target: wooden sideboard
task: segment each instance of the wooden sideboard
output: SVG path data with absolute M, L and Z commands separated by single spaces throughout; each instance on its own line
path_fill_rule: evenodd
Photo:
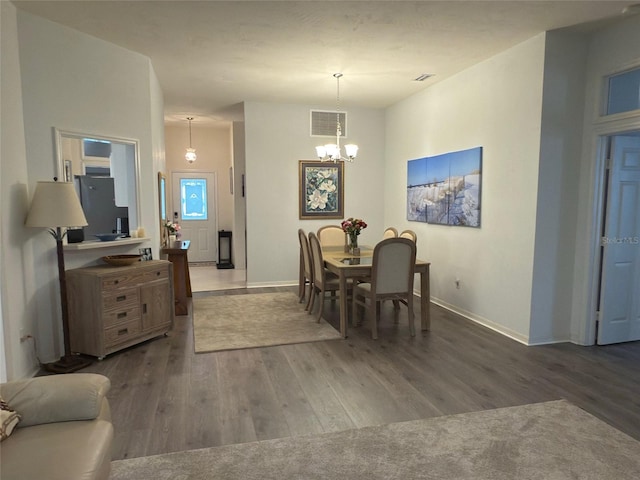
M 160 260 L 138 262 L 134 265 L 116 267 L 107 265 L 73 269 L 66 271 L 69 311 L 69 329 L 71 352 L 95 356 L 101 359 L 114 352 L 168 332 L 172 327 L 174 318 L 173 297 L 173 267 L 171 262 Z

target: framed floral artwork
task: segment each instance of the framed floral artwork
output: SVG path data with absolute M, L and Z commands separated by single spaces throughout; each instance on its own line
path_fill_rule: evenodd
M 344 219 L 344 163 L 310 161 L 300 160 L 299 165 L 299 219 Z

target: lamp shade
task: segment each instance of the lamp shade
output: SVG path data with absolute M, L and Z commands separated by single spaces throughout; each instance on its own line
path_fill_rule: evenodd
M 187 163 L 192 163 L 196 161 L 197 157 L 195 149 L 191 148 L 187 148 L 187 151 L 185 155 L 185 159 L 189 162 Z
M 357 155 L 358 150 L 358 146 L 354 144 L 346 144 L 345 147 L 344 145 L 346 154 L 350 159 L 354 159 Z
M 48 181 L 37 182 L 36 188 L 28 215 L 25 224 L 28 227 L 78 227 L 88 225 L 73 183 Z

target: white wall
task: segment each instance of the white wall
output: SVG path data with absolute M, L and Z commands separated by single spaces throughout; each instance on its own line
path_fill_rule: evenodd
M 528 341 L 531 302 L 539 155 L 545 36 L 541 34 L 397 104 L 387 109 L 386 128 L 387 147 L 385 171 L 385 210 L 384 223 L 401 229 L 412 228 L 418 235 L 418 256 L 431 262 L 431 293 L 435 301 L 524 342 Z M 406 181 L 408 160 L 476 147 L 483 146 L 481 228 L 453 227 L 406 221 Z M 455 277 L 460 278 L 461 288 L 455 289 Z
M 339 224 L 340 220 L 299 220 L 298 180 L 299 160 L 315 160 L 315 145 L 327 142 L 310 136 L 309 127 L 310 109 L 332 110 L 330 106 L 289 105 L 247 102 L 245 107 L 247 249 L 247 284 L 251 286 L 294 284 L 298 282 L 299 250 L 297 230 L 315 231 L 324 224 Z M 358 158 L 352 163 L 346 163 L 344 175 L 345 217 L 353 216 L 365 219 L 369 225 L 360 238 L 363 244 L 372 244 L 381 237 L 385 225 L 383 221 L 384 161 L 384 114 L 382 110 L 351 108 L 347 106 L 342 109 L 348 112 L 348 141 L 359 145 Z M 345 87 L 345 100 L 349 96 Z
M 0 139 L 0 203 L 2 210 L 0 217 L 0 287 L 1 305 L 0 316 L 4 339 L 3 346 L 4 354 L 0 356 L 0 381 L 27 376 L 35 372 L 36 364 L 32 341 L 20 342 L 20 329 L 24 327 L 28 331 L 35 331 L 35 308 L 31 300 L 34 280 L 33 257 L 30 248 L 24 248 L 29 236 L 23 225 L 28 209 L 28 189 L 27 162 L 23 124 L 21 78 L 19 65 L 17 19 L 15 6 L 8 2 L 0 2 L 1 37 L 0 74 L 1 118 Z
M 529 344 L 570 340 L 575 237 L 578 196 L 578 173 L 580 165 L 582 126 L 584 103 L 585 75 L 588 43 L 586 36 L 555 31 L 546 34 L 540 163 L 538 183 L 535 248 Z
M 45 231 L 25 228 L 24 223 L 30 195 L 37 181 L 51 179 L 55 173 L 53 127 L 70 130 L 139 140 L 141 224 L 154 236 L 150 245 L 159 253 L 159 230 L 157 218 L 157 165 L 163 165 L 162 96 L 149 59 L 143 56 L 21 11 L 17 11 L 17 39 L 20 67 L 16 69 L 15 34 L 10 21 L 16 12 L 3 1 L 2 59 L 4 63 L 6 50 L 15 74 L 8 77 L 13 108 L 21 111 L 12 113 L 12 120 L 3 125 L 3 161 L 12 159 L 12 193 L 7 203 L 3 202 L 3 211 L 10 211 L 12 215 L 2 217 L 3 232 L 10 232 L 12 238 L 0 246 L 5 260 L 10 256 L 11 291 L 2 292 L 3 311 L 13 313 L 10 317 L 4 315 L 8 378 L 27 377 L 37 365 L 27 362 L 29 342 L 19 343 L 19 331 L 36 337 L 40 361 L 47 362 L 56 359 L 62 352 L 62 342 L 55 248 L 52 239 Z M 137 251 L 136 247 L 114 247 L 115 251 L 106 250 L 66 253 L 67 269 L 94 263 L 104 254 Z M 9 144 L 13 155 L 5 156 L 4 135 L 12 135 Z M 9 12 L 7 23 L 10 29 L 5 33 L 5 11 Z M 4 121 L 6 104 L 3 91 L 2 115 Z
M 245 198 L 243 192 L 243 178 L 246 173 L 245 150 L 245 143 L 244 122 L 234 121 L 232 128 L 232 151 L 234 175 L 234 214 L 232 230 L 233 234 L 232 263 L 234 263 L 236 269 L 246 269 L 246 207 Z

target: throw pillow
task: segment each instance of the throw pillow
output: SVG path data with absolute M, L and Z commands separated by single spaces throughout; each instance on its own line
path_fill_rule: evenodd
M 20 420 L 21 416 L 14 410 L 0 397 L 0 441 L 4 440 L 10 436 L 13 430 Z

